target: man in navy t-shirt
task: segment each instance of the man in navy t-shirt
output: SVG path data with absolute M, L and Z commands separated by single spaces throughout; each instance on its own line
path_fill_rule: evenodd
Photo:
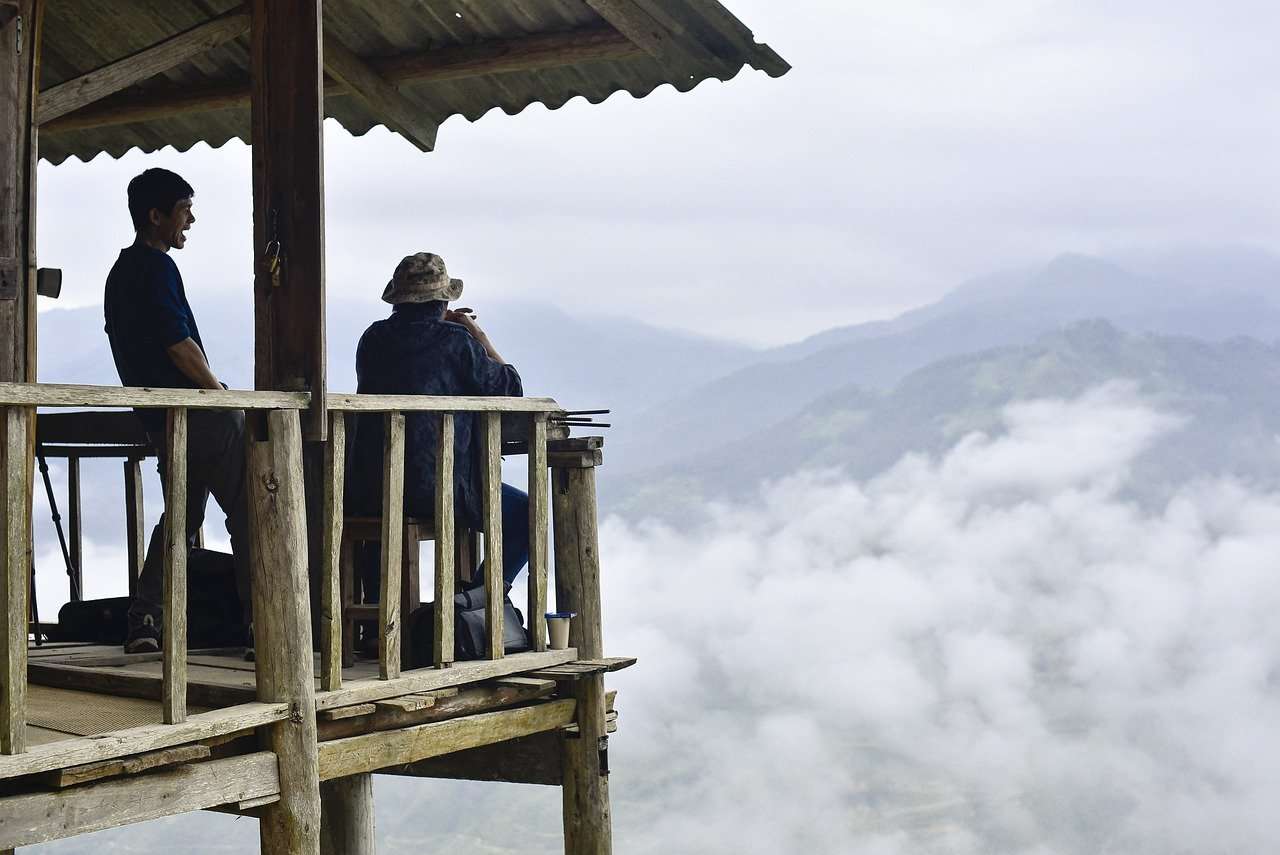
M 186 246 L 186 234 L 196 220 L 192 210 L 193 188 L 174 172 L 152 168 L 133 179 L 128 186 L 128 206 L 136 234 L 136 242 L 122 250 L 107 279 L 104 297 L 105 327 L 122 385 L 137 387 L 201 389 L 225 389 L 210 367 L 180 273 L 169 252 Z M 212 494 L 225 513 L 235 559 L 237 584 L 246 619 L 249 613 L 248 526 L 244 486 L 243 411 L 191 410 L 188 419 L 187 532 L 192 539 L 202 526 L 208 496 Z M 152 533 L 136 595 L 130 608 L 125 653 L 159 651 L 163 579 L 164 517 Z M 140 409 L 137 413 L 160 457 L 160 473 L 163 481 L 167 456 L 165 411 Z

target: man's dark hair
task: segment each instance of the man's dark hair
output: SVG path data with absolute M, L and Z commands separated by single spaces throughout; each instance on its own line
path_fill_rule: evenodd
M 140 231 L 150 223 L 150 213 L 152 209 L 157 209 L 166 214 L 170 214 L 179 201 L 194 195 L 194 190 L 182 177 L 171 171 L 160 168 L 151 168 L 132 179 L 128 186 L 128 206 L 135 230 Z
M 396 304 L 393 308 L 393 312 L 402 310 L 403 309 L 412 311 L 416 314 L 423 315 L 430 317 L 443 317 L 448 307 L 448 301 L 440 300 L 433 300 L 420 303 L 410 303 Z

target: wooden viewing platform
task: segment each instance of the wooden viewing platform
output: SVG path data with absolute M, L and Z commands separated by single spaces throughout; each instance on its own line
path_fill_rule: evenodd
M 373 853 L 373 773 L 561 786 L 566 854 L 605 855 L 612 851 L 607 748 L 619 714 L 605 677 L 635 660 L 605 656 L 595 472 L 604 460 L 600 437 L 569 435 L 580 426 L 552 399 L 344 395 L 327 389 L 323 121 L 331 116 L 357 135 L 381 124 L 424 151 L 434 150 L 441 122 L 455 114 L 476 120 L 495 107 L 513 114 L 536 102 L 554 109 L 579 96 L 594 104 L 622 90 L 641 98 L 663 84 L 685 92 L 707 79 L 731 80 L 746 65 L 780 77 L 790 67 L 717 0 L 282 0 L 0 0 L 0 596 L 7 618 L 0 642 L 0 855 L 42 842 L 196 810 L 219 810 L 257 818 L 262 852 L 289 855 Z M 234 136 L 252 145 L 255 391 L 135 389 L 36 383 L 37 292 L 51 296 L 36 260 L 36 163 L 226 142 Z M 33 616 L 32 494 L 37 455 L 67 460 L 72 598 L 78 597 L 84 510 L 79 460 L 115 457 L 123 462 L 128 579 L 133 592 L 146 546 L 140 462 L 155 451 L 125 407 L 166 412 L 164 610 L 161 651 L 135 655 L 75 638 L 40 644 L 51 627 Z M 245 662 L 240 651 L 189 646 L 185 451 L 191 410 L 243 410 L 256 662 Z M 503 454 L 526 458 L 529 500 L 528 651 L 506 655 L 503 643 L 501 469 Z M 383 499 L 377 522 L 343 515 L 346 421 L 356 412 L 384 420 Z M 376 652 L 353 650 L 349 598 L 344 596 L 343 548 L 362 526 L 380 541 L 379 596 L 358 613 L 377 627 Z M 405 417 L 438 420 L 436 504 L 429 519 L 404 520 Z M 483 510 L 480 532 L 458 529 L 453 500 L 454 420 L 462 414 L 476 423 Z M 454 592 L 476 568 L 479 542 L 484 545 L 486 659 L 455 662 Z M 420 583 L 434 605 L 429 665 L 419 668 L 423 639 L 408 643 L 406 610 L 418 607 Z M 556 610 L 576 612 L 567 649 L 550 649 L 542 619 L 553 598 Z M 431 533 L 432 571 L 421 580 L 416 557 L 423 531 Z

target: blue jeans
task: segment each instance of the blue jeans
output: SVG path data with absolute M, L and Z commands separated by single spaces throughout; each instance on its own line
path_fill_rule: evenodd
M 503 578 L 508 590 L 529 561 L 529 502 L 527 493 L 504 482 L 501 491 Z M 378 582 L 380 574 L 380 545 L 375 542 L 357 545 L 356 566 L 365 591 L 364 602 L 377 602 L 380 589 Z M 484 577 L 484 565 L 482 561 L 474 585 L 482 584 Z
M 526 492 L 504 483 L 501 490 L 502 544 L 503 572 L 505 586 L 508 590 L 529 561 L 529 500 Z M 484 563 L 482 562 L 477 576 L 478 580 L 484 580 Z

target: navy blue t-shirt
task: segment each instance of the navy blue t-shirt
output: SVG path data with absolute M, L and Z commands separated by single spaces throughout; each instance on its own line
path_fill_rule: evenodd
M 195 384 L 178 369 L 166 349 L 190 337 L 203 350 L 203 345 L 177 266 L 167 253 L 138 243 L 122 250 L 107 278 L 104 297 L 105 326 L 120 379 L 124 386 L 160 388 L 197 388 Z M 147 410 L 137 412 L 148 431 L 164 430 L 164 410 Z

